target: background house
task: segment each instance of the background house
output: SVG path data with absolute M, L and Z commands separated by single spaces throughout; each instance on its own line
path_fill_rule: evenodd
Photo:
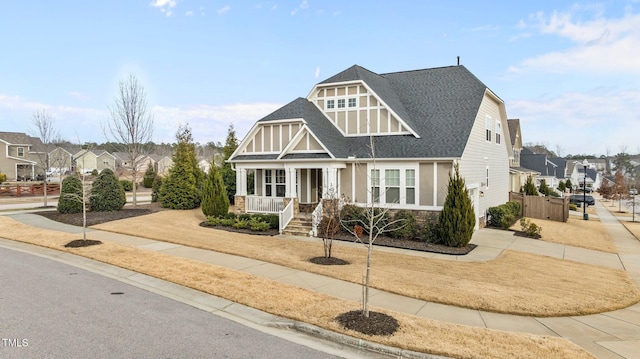
M 521 162 L 521 154 L 523 150 L 523 146 L 521 128 L 519 119 L 510 119 L 507 121 L 508 125 L 512 148 L 512 156 L 510 160 L 510 166 L 509 170 L 510 178 L 510 192 L 519 192 L 526 182 L 529 176 L 537 183 L 540 172 L 524 167 Z
M 38 138 L 29 136 L 24 133 L 12 132 L 0 132 L 0 173 L 6 174 L 8 181 L 35 179 L 37 175 L 44 173 L 43 166 L 39 165 L 42 161 L 39 159 L 44 155 L 42 142 Z

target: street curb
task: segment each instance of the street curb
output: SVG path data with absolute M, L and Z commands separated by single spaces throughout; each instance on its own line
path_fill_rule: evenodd
M 446 359 L 447 357 L 439 356 L 402 349 L 371 342 L 328 330 L 306 323 L 281 317 L 250 307 L 171 282 L 95 260 L 74 254 L 53 249 L 7 239 L 0 237 L 0 247 L 18 251 L 60 262 L 131 285 L 180 302 L 202 310 L 234 321 L 244 325 L 250 322 L 254 328 L 258 327 L 289 330 L 301 333 L 317 339 L 321 339 L 354 348 L 358 350 L 390 356 L 397 358 L 418 359 Z

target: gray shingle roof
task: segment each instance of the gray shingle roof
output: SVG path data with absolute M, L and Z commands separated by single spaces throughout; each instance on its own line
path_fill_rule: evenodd
M 12 145 L 27 145 L 32 146 L 31 151 L 41 151 L 44 146 L 39 138 L 30 136 L 24 133 L 12 132 L 0 132 L 0 139 Z
M 520 126 L 520 120 L 518 119 L 508 119 L 507 121 L 511 142 L 513 144 L 514 144 L 516 140 L 517 131 Z
M 356 81 L 363 81 L 404 121 L 416 132 L 419 138 L 412 135 L 388 135 L 375 137 L 376 158 L 454 158 L 461 157 L 466 145 L 487 87 L 463 66 L 455 66 L 381 74 L 376 74 L 362 67 L 355 65 L 323 81 L 319 85 L 341 82 Z M 370 158 L 369 137 L 344 137 L 340 132 L 314 104 L 304 98 L 299 98 L 259 120 L 261 121 L 302 118 L 306 121 L 310 129 L 335 157 L 342 158 L 353 156 L 360 158 Z M 247 159 L 247 156 L 236 156 L 233 160 Z

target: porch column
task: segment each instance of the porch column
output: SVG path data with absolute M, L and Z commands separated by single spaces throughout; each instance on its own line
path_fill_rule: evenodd
M 246 169 L 242 168 L 238 169 L 237 167 L 236 172 L 236 195 L 245 196 L 247 195 L 247 188 Z
M 285 197 L 292 198 L 297 198 L 298 195 L 297 190 L 297 170 L 294 168 L 285 168 L 286 173 L 285 190 Z
M 337 168 L 323 168 L 322 171 L 323 178 L 322 187 L 322 196 L 326 199 L 331 189 L 332 189 L 334 194 L 339 193 L 338 184 Z

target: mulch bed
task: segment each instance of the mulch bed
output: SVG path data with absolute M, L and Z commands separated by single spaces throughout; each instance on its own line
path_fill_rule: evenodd
M 332 257 L 326 258 L 328 257 L 314 257 L 309 259 L 310 262 L 315 264 L 324 265 L 346 265 L 350 263 L 350 262 L 344 260 L 339 258 Z
M 91 226 L 107 222 L 144 215 L 164 210 L 159 203 L 151 203 L 134 206 L 125 206 L 121 211 L 103 212 L 97 212 L 87 211 L 87 226 Z M 46 211 L 44 212 L 34 212 L 34 213 L 58 222 L 64 223 L 77 226 L 83 226 L 83 213 L 77 213 L 67 214 L 54 211 Z
M 64 247 L 69 248 L 74 248 L 87 247 L 89 246 L 102 244 L 102 242 L 97 240 L 82 240 L 78 239 L 80 240 L 74 240 L 64 245 Z
M 397 331 L 399 327 L 398 321 L 394 318 L 383 313 L 369 311 L 369 317 L 365 317 L 362 310 L 355 310 L 338 315 L 336 319 L 343 326 L 348 329 L 354 330 L 364 334 L 371 335 L 387 336 L 391 335 Z
M 270 228 L 265 231 L 254 231 L 250 229 L 239 229 L 234 227 L 224 226 L 218 225 L 220 226 L 214 226 L 210 225 L 205 222 L 201 222 L 200 225 L 202 227 L 217 229 L 224 230 L 229 232 L 233 232 L 246 234 L 257 235 L 274 236 L 279 234 L 279 230 Z
M 397 248 L 443 254 L 454 255 L 465 255 L 469 253 L 478 246 L 474 244 L 469 244 L 464 247 L 451 247 L 440 244 L 429 243 L 424 241 L 401 239 L 383 236 L 379 236 L 374 242 L 374 246 L 380 246 Z M 355 241 L 353 236 L 345 235 L 340 235 L 334 239 L 338 240 L 351 242 Z M 366 243 L 367 238 L 362 238 L 362 241 Z

